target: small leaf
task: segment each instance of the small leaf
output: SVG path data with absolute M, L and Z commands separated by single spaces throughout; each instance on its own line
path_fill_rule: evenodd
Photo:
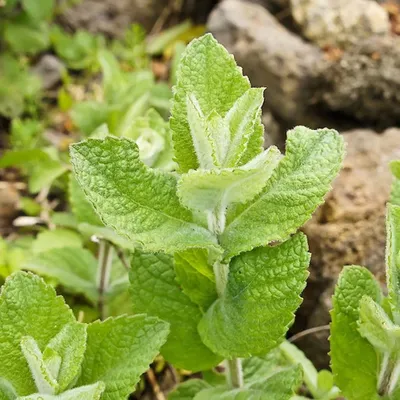
M 40 350 L 44 349 L 49 342 L 60 332 L 65 325 L 75 321 L 73 314 L 62 298 L 57 296 L 53 288 L 45 284 L 43 280 L 31 273 L 17 272 L 7 279 L 1 291 L 0 302 L 0 376 L 9 381 L 11 385 L 17 389 L 19 395 L 23 396 L 36 392 L 36 387 L 24 356 L 21 349 L 20 344 L 22 337 L 29 336 L 35 340 Z
M 142 373 L 146 371 L 164 343 L 169 332 L 168 324 L 156 318 L 142 315 L 124 316 L 114 318 L 109 318 L 103 322 L 97 321 L 89 325 L 87 329 L 87 347 L 82 365 L 82 371 L 77 383 L 79 385 L 85 385 L 102 381 L 107 385 L 101 399 L 108 400 L 118 400 L 126 398 L 132 392 Z
M 210 33 L 192 41 L 187 47 L 182 56 L 177 73 L 177 83 L 174 89 L 174 95 L 171 113 L 170 125 L 173 132 L 173 140 L 176 160 L 182 173 L 192 169 L 196 169 L 199 165 L 193 144 L 187 117 L 187 97 L 190 93 L 195 96 L 204 116 L 208 116 L 213 111 L 224 117 L 239 97 L 251 87 L 247 78 L 242 76 L 241 70 L 236 64 L 232 56 L 227 52 L 225 48 L 216 41 Z
M 231 203 L 242 203 L 251 200 L 263 189 L 278 163 L 280 158 L 280 151 L 275 147 L 271 147 L 244 166 L 235 168 L 215 169 L 205 171 L 201 169 L 183 174 L 178 183 L 178 194 L 182 203 L 189 208 L 200 211 L 207 212 L 212 212 L 217 209 L 222 209 L 224 213 L 226 209 Z
M 379 303 L 382 296 L 379 285 L 367 269 L 355 266 L 344 268 L 339 277 L 333 300 L 333 304 L 330 342 L 331 346 L 331 364 L 336 383 L 342 391 L 343 395 L 353 400 L 378 399 L 377 390 L 377 376 L 378 366 L 376 353 L 372 345 L 358 333 L 358 325 L 360 301 L 365 296 L 369 296 Z
M 392 310 L 395 324 L 400 324 L 400 260 L 399 256 L 400 252 L 400 206 L 393 205 L 389 203 L 387 207 L 387 211 L 386 224 L 387 228 L 386 253 L 386 264 L 387 268 L 386 272 L 388 291 L 388 296 Z
M 9 381 L 6 380 L 0 377 L 0 400 L 15 400 L 18 396 L 14 388 Z
M 327 129 L 313 130 L 303 127 L 297 127 L 288 133 L 285 155 L 262 191 L 256 198 L 245 204 L 237 206 L 228 212 L 226 229 L 220 237 L 220 243 L 226 251 L 227 258 L 252 249 L 259 246 L 264 246 L 273 241 L 280 241 L 285 240 L 310 218 L 316 207 L 322 203 L 324 196 L 330 188 L 331 182 L 339 170 L 344 153 L 342 137 L 335 131 Z
M 214 354 L 204 345 L 200 338 L 197 327 L 202 315 L 200 310 L 181 290 L 176 280 L 172 258 L 164 254 L 148 254 L 135 251 L 132 260 L 132 266 L 130 276 L 131 286 L 130 290 L 134 312 L 156 316 L 170 323 L 170 332 L 167 342 L 160 351 L 164 357 L 178 368 L 182 368 L 194 371 L 199 371 L 213 367 L 221 361 L 221 357 Z
M 200 247 L 217 247 L 216 239 L 208 230 L 193 223 L 193 218 L 190 212 L 180 205 L 176 192 L 176 176 L 158 170 L 151 170 L 140 161 L 137 145 L 131 140 L 108 137 L 103 141 L 94 139 L 74 145 L 71 149 L 71 156 L 74 169 L 78 181 L 104 222 L 118 233 L 142 244 L 144 248 L 150 251 L 161 251 L 171 252 Z
M 199 332 L 204 343 L 216 353 L 230 359 L 234 357 L 246 357 L 265 354 L 279 344 L 282 340 L 294 318 L 294 313 L 301 302 L 300 295 L 304 288 L 308 274 L 307 270 L 310 258 L 306 237 L 302 234 L 297 234 L 287 241 L 275 247 L 261 247 L 237 257 L 231 260 L 227 285 L 224 295 L 212 305 L 199 323 Z
M 83 386 L 72 389 L 55 396 L 51 395 L 41 394 L 34 394 L 22 397 L 18 397 L 17 400 L 99 400 L 102 398 L 102 394 L 105 388 L 104 382 L 98 382 L 92 385 Z
M 48 19 L 52 16 L 54 8 L 54 0 L 42 0 L 39 2 L 35 0 L 22 0 L 23 7 L 30 16 L 32 18 L 39 21 L 44 19 Z
M 55 355 L 61 358 L 57 373 L 55 376 L 59 385 L 59 392 L 62 392 L 67 389 L 77 376 L 80 370 L 86 348 L 86 326 L 87 325 L 75 322 L 65 325 L 63 328 L 47 345 L 43 352 L 44 361 L 46 362 Z

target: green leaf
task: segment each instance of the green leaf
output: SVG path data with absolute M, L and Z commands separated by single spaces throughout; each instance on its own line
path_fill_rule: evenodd
M 225 117 L 236 101 L 241 96 L 251 87 L 247 78 L 242 76 L 241 69 L 237 67 L 233 57 L 227 52 L 225 48 L 216 41 L 211 34 L 207 34 L 200 38 L 193 40 L 187 47 L 182 56 L 177 73 L 177 83 L 174 88 L 173 107 L 172 105 L 170 124 L 173 134 L 175 156 L 181 171 L 186 172 L 199 166 L 190 131 L 189 123 L 187 117 L 187 96 L 193 94 L 197 100 L 204 116 L 208 116 L 213 111 L 217 112 L 221 117 Z
M 29 178 L 28 186 L 31 193 L 38 193 L 42 189 L 51 186 L 55 180 L 65 173 L 68 169 L 68 167 L 59 161 L 53 159 L 49 159 L 41 162 L 31 171 Z
M 157 170 L 151 170 L 140 161 L 137 145 L 128 139 L 120 139 L 109 137 L 103 141 L 94 139 L 71 146 L 71 156 L 75 174 L 81 186 L 106 225 L 110 226 L 119 234 L 128 237 L 135 242 L 141 243 L 146 250 L 157 251 L 175 252 L 189 248 L 208 247 L 217 247 L 216 239 L 208 230 L 195 224 L 190 212 L 180 205 L 176 192 L 176 176 Z
M 24 336 L 21 340 L 21 349 L 24 356 L 26 360 L 35 383 L 37 390 L 41 393 L 50 394 L 54 394 L 58 392 L 59 388 L 58 382 L 49 369 L 43 359 L 43 356 L 35 340 L 30 336 Z
M 74 322 L 65 325 L 61 331 L 49 342 L 43 352 L 43 357 L 48 367 L 56 356 L 60 361 L 57 366 L 56 373 L 52 376 L 56 377 L 59 387 L 59 392 L 62 392 L 68 388 L 71 383 L 77 378 L 84 355 L 86 348 L 86 325 L 81 323 Z
M 44 19 L 48 19 L 52 16 L 54 8 L 54 0 L 40 0 L 40 2 L 33 0 L 22 0 L 23 7 L 32 19 L 40 21 Z
M 393 204 L 400 206 L 400 161 L 392 161 L 390 164 L 391 170 L 394 176 L 394 180 L 392 185 L 390 201 Z
M 204 370 L 216 366 L 222 358 L 214 354 L 202 343 L 196 327 L 202 316 L 200 310 L 181 290 L 176 281 L 172 257 L 164 254 L 148 254 L 135 251 L 132 260 L 132 266 L 130 275 L 131 287 L 130 291 L 135 313 L 145 313 L 156 316 L 170 323 L 170 334 L 166 343 L 161 350 L 164 357 L 178 368 L 182 368 L 194 371 Z
M 400 325 L 400 256 L 400 206 L 393 205 L 389 203 L 387 206 L 387 211 L 386 224 L 387 228 L 386 255 L 386 264 L 387 268 L 386 273 L 387 278 L 388 294 L 389 299 L 395 323 Z
M 71 208 L 75 216 L 78 223 L 86 223 L 91 225 L 100 226 L 104 226 L 94 209 L 90 202 L 86 198 L 84 192 L 79 185 L 73 174 L 69 174 L 69 200 Z
M 7 279 L 1 291 L 0 302 L 0 376 L 9 381 L 11 385 L 17 389 L 20 396 L 28 395 L 35 392 L 36 388 L 32 376 L 21 349 L 20 344 L 22 337 L 29 336 L 35 340 L 40 350 L 44 349 L 49 343 L 63 328 L 67 324 L 75 321 L 73 314 L 62 298 L 57 296 L 53 288 L 45 284 L 43 280 L 31 273 L 17 272 Z
M 103 382 L 98 382 L 92 385 L 84 386 L 72 389 L 55 396 L 51 395 L 41 394 L 34 394 L 22 397 L 19 397 L 15 400 L 99 400 L 103 398 L 102 394 L 104 390 L 105 386 Z
M 96 286 L 97 260 L 88 250 L 77 247 L 60 247 L 47 250 L 28 258 L 22 266 L 25 269 L 30 270 L 40 275 L 50 277 L 54 279 L 68 291 L 73 293 L 82 294 L 95 305 L 98 299 L 98 292 Z
M 158 353 L 159 349 L 164 343 L 168 334 L 168 324 L 156 318 L 142 315 L 124 316 L 114 318 L 110 318 L 102 322 L 97 321 L 89 325 L 87 329 L 87 347 L 82 367 L 82 372 L 78 380 L 77 385 L 85 385 L 103 381 L 106 387 L 101 399 L 108 400 L 118 400 L 126 398 L 132 392 L 142 373 L 146 371 L 150 364 Z
M 231 134 L 231 140 L 227 154 L 227 157 L 223 165 L 229 167 L 233 167 L 240 165 L 240 161 L 245 153 L 250 139 L 255 131 L 255 125 L 259 124 L 261 118 L 260 114 L 263 101 L 263 96 L 264 88 L 251 88 L 244 93 L 235 103 L 228 113 L 225 118 Z M 259 142 L 259 152 L 261 152 L 262 143 Z
M 239 205 L 228 212 L 226 229 L 220 237 L 220 243 L 226 251 L 226 256 L 230 257 L 259 246 L 263 246 L 273 241 L 280 241 L 285 240 L 310 218 L 313 212 L 321 203 L 340 167 L 344 154 L 343 139 L 336 131 L 327 129 L 313 130 L 303 127 L 297 127 L 289 132 L 286 144 L 286 155 L 280 162 L 278 166 L 262 191 L 255 199 L 243 205 Z
M 191 301 L 199 305 L 203 310 L 207 310 L 217 298 L 214 274 L 209 264 L 207 251 L 200 249 L 195 249 L 174 254 L 174 263 L 177 283 L 182 287 L 182 291 L 189 297 Z
M 205 389 L 212 388 L 206 381 L 199 379 L 189 379 L 189 380 L 178 385 L 168 396 L 168 400 L 192 400 L 196 395 L 196 394 Z
M 62 228 L 58 228 L 53 230 L 46 230 L 41 232 L 37 235 L 36 239 L 33 243 L 32 248 L 33 253 L 38 254 L 50 250 L 55 249 L 59 249 L 65 247 L 73 247 L 82 248 L 83 242 L 81 236 L 74 231 Z
M 212 212 L 219 207 L 225 212 L 226 208 L 233 203 L 243 203 L 250 200 L 256 196 L 263 188 L 279 162 L 280 156 L 279 150 L 273 146 L 242 167 L 206 170 L 201 169 L 183 174 L 178 182 L 178 195 L 182 203 L 189 208 L 196 210 L 208 212 Z
M 248 388 L 231 390 L 224 388 L 214 388 L 202 390 L 194 398 L 194 400 L 277 400 L 290 400 L 302 382 L 302 372 L 300 366 L 294 366 L 275 373 L 267 378 L 261 383 L 255 384 Z
M 35 54 L 48 48 L 50 44 L 49 33 L 49 25 L 44 21 L 38 21 L 34 20 L 26 13 L 20 13 L 19 15 L 6 21 L 4 27 L 4 39 L 12 50 L 16 53 L 21 54 L 19 53 Z
M 278 246 L 272 247 L 261 247 L 232 259 L 230 265 L 227 286 L 224 295 L 211 306 L 199 324 L 199 332 L 204 343 L 216 353 L 228 358 L 265 354 L 279 344 L 282 340 L 294 318 L 294 313 L 301 302 L 300 295 L 304 288 L 308 274 L 307 270 L 310 257 L 306 237 L 300 233 Z
M 110 108 L 108 104 L 101 103 L 92 101 L 87 101 L 83 102 L 74 104 L 71 110 L 70 115 L 72 120 L 77 127 L 84 135 L 88 136 L 100 126 L 105 123 L 106 123 L 110 112 Z
M 378 369 L 377 356 L 372 345 L 358 333 L 358 326 L 360 302 L 363 296 L 369 296 L 379 303 L 382 296 L 379 285 L 367 269 L 357 266 L 345 267 L 340 275 L 333 299 L 333 305 L 330 342 L 331 346 L 331 366 L 335 377 L 335 381 L 346 397 L 353 400 L 378 399 L 377 390 L 377 373 Z
M 11 383 L 4 379 L 0 377 L 0 400 L 15 400 L 18 396 L 14 388 L 11 384 Z

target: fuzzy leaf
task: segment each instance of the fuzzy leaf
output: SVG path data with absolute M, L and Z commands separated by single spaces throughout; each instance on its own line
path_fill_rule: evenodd
M 80 371 L 81 364 L 83 360 L 86 347 L 86 325 L 76 322 L 65 325 L 63 328 L 49 343 L 43 351 L 43 358 L 49 367 L 49 361 L 55 356 L 60 358 L 60 364 L 58 365 L 56 377 L 59 387 L 59 391 L 62 392 L 67 389 L 77 376 Z
M 71 247 L 82 248 L 83 242 L 81 236 L 74 231 L 67 229 L 62 228 L 58 228 L 53 230 L 45 230 L 39 233 L 36 238 L 32 245 L 32 250 L 34 254 L 38 254 L 49 251 L 49 250 L 58 249 L 66 247 Z
M 77 247 L 63 247 L 42 252 L 27 259 L 22 267 L 38 274 L 53 278 L 60 284 L 73 293 L 84 294 L 93 304 L 97 304 L 98 292 L 96 286 L 97 260 L 88 250 Z
M 231 261 L 227 285 L 224 295 L 211 306 L 199 324 L 199 332 L 204 343 L 216 353 L 228 358 L 265 354 L 279 344 L 283 339 L 301 301 L 300 295 L 304 288 L 308 274 L 307 270 L 310 257 L 306 237 L 300 233 L 276 247 L 262 247 L 236 257 Z
M 189 297 L 191 301 L 198 305 L 205 311 L 217 298 L 217 294 L 213 272 L 208 263 L 208 255 L 206 251 L 200 249 L 196 249 L 174 254 L 174 263 L 177 283 L 182 287 L 182 291 Z
M 84 386 L 72 389 L 61 394 L 56 396 L 43 394 L 34 394 L 22 397 L 19 397 L 15 400 L 98 400 L 103 399 L 102 393 L 103 393 L 105 386 L 103 382 L 98 382 L 92 385 Z
M 275 147 L 271 147 L 244 166 L 236 168 L 223 169 L 201 170 L 192 171 L 183 175 L 178 183 L 178 195 L 182 203 L 189 208 L 196 210 L 210 212 L 214 211 L 218 206 L 224 210 L 232 203 L 242 203 L 251 200 L 262 190 L 278 163 L 280 158 L 280 151 Z
M 221 361 L 221 357 L 214 354 L 203 344 L 197 330 L 197 326 L 202 316 L 200 310 L 181 290 L 176 281 L 172 257 L 162 254 L 147 254 L 136 251 L 133 256 L 130 278 L 131 284 L 131 294 L 134 311 L 140 313 L 145 313 L 156 316 L 170 323 L 170 334 L 166 343 L 161 350 L 162 355 L 177 367 L 195 371 L 205 370 L 215 366 Z
M 184 172 L 197 168 L 199 164 L 194 147 L 187 117 L 187 95 L 194 94 L 205 117 L 214 111 L 224 118 L 237 99 L 241 96 L 251 87 L 247 78 L 242 76 L 242 70 L 238 68 L 232 55 L 227 52 L 225 48 L 216 41 L 211 34 L 207 34 L 202 37 L 191 42 L 183 53 L 177 73 L 177 83 L 174 89 L 174 93 L 170 124 L 173 134 L 173 138 L 176 161 L 178 162 L 180 170 Z
M 64 325 L 75 321 L 73 314 L 62 298 L 57 296 L 53 288 L 45 284 L 42 279 L 30 273 L 19 272 L 9 277 L 2 289 L 0 299 L 0 376 L 9 381 L 21 396 L 36 392 L 36 387 L 20 345 L 22 337 L 29 336 L 33 338 L 42 352 L 45 347 L 62 329 Z
M 231 136 L 231 140 L 227 154 L 227 157 L 223 165 L 227 167 L 233 167 L 240 165 L 240 161 L 246 150 L 250 139 L 254 131 L 254 127 L 260 120 L 260 111 L 264 99 L 263 96 L 264 88 L 251 88 L 242 95 L 228 112 L 225 118 L 230 130 Z
M 226 251 L 226 256 L 230 257 L 259 246 L 264 246 L 272 241 L 280 241 L 285 240 L 310 218 L 313 212 L 322 201 L 339 169 L 344 155 L 343 140 L 336 131 L 327 129 L 313 130 L 303 127 L 297 127 L 288 133 L 288 138 L 286 144 L 286 155 L 280 162 L 278 166 L 262 191 L 255 199 L 243 205 L 239 205 L 229 212 L 227 218 L 227 226 L 220 238 L 220 243 Z
M 146 250 L 173 252 L 198 247 L 216 246 L 216 239 L 209 231 L 193 223 L 192 216 L 190 212 L 180 205 L 176 192 L 176 179 L 174 175 L 158 170 L 151 170 L 140 161 L 137 145 L 132 140 L 109 137 L 104 140 L 94 139 L 76 144 L 71 147 L 71 157 L 77 179 L 81 186 L 101 217 L 104 223 L 114 229 L 118 233 L 142 244 Z
M 358 325 L 360 302 L 363 296 L 369 296 L 375 301 L 379 303 L 382 295 L 378 284 L 372 275 L 367 269 L 357 266 L 345 267 L 339 277 L 333 300 L 333 304 L 330 342 L 331 346 L 331 366 L 335 377 L 335 381 L 346 397 L 353 400 L 378 399 L 377 391 L 377 357 L 373 346 L 358 333 Z
M 83 191 L 72 173 L 69 176 L 69 200 L 72 211 L 74 214 L 78 223 L 86 223 L 91 225 L 100 226 L 104 226 L 91 204 L 87 199 Z
M 77 385 L 87 385 L 101 381 L 105 383 L 106 387 L 102 396 L 102 400 L 116 400 L 125 399 L 132 392 L 142 373 L 145 372 L 158 353 L 160 348 L 164 343 L 168 334 L 168 324 L 156 318 L 143 315 L 110 318 L 102 322 L 97 321 L 89 325 L 87 329 L 87 348 L 82 366 L 82 372 L 78 380 Z
M 395 323 L 400 325 L 400 248 L 400 206 L 393 205 L 389 203 L 387 207 L 387 213 L 386 222 L 387 230 L 386 253 L 386 261 L 387 271 L 386 271 L 388 291 L 388 295 Z

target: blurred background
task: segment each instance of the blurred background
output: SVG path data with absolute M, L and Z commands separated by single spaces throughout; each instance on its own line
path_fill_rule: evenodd
M 88 222 L 77 209 L 76 188 L 70 174 L 68 145 L 83 138 L 111 133 L 141 139 L 152 161 L 157 150 L 157 137 L 143 136 L 134 126 L 148 127 L 143 117 L 154 110 L 161 124 L 168 119 L 172 86 L 181 54 L 189 41 L 209 30 L 232 53 L 254 86 L 266 86 L 263 114 L 266 145 L 277 144 L 283 151 L 286 131 L 297 125 L 335 128 L 343 134 L 347 144 L 347 155 L 343 169 L 325 203 L 305 227 L 313 256 L 309 282 L 291 335 L 316 327 L 305 335 L 298 335 L 296 342 L 319 367 L 327 367 L 329 313 L 333 286 L 343 265 L 356 264 L 367 266 L 383 283 L 385 266 L 384 254 L 385 240 L 384 216 L 391 183 L 388 161 L 400 157 L 400 0 L 220 0 L 0 0 L 0 231 L 0 281 L 19 268 L 31 269 L 51 278 L 44 261 L 47 250 L 69 246 L 81 246 L 95 254 L 96 250 L 90 238 L 102 228 L 97 220 Z M 83 295 L 71 295 L 67 285 L 52 277 L 78 314 L 84 309 L 87 321 L 98 316 Z M 161 385 L 173 385 L 175 371 L 168 371 L 161 360 L 154 372 L 161 375 Z M 118 311 L 125 301 L 114 294 Z M 124 279 L 120 278 L 119 292 L 123 292 Z M 116 262 L 124 263 L 121 256 Z

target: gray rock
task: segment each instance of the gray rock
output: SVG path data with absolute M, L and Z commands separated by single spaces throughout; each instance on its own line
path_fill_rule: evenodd
M 169 4 L 169 0 L 83 0 L 73 7 L 69 8 L 60 18 L 61 22 L 65 25 L 73 29 L 84 29 L 94 33 L 102 33 L 112 37 L 121 36 L 127 27 L 134 22 L 142 24 L 147 29 L 151 29 L 165 7 Z
M 56 57 L 52 55 L 47 54 L 42 57 L 36 65 L 32 69 L 33 73 L 37 75 L 41 79 L 42 83 L 42 87 L 46 90 L 52 88 L 56 84 L 61 81 L 63 71 L 65 71 L 65 65 Z
M 263 86 L 267 88 L 265 95 L 267 107 L 273 114 L 286 121 L 304 124 L 311 123 L 318 124 L 319 116 L 310 107 L 315 89 L 319 83 L 319 78 L 317 72 L 317 66 L 322 60 L 322 54 L 319 49 L 305 42 L 282 26 L 266 9 L 259 5 L 237 0 L 224 0 L 213 11 L 208 21 L 208 28 L 214 35 L 235 57 L 238 63 L 249 77 L 253 86 Z
M 372 35 L 383 35 L 388 34 L 390 30 L 390 26 L 388 14 L 380 5 L 373 1 L 367 0 L 291 0 L 292 14 L 295 20 L 301 28 L 305 37 L 323 47 L 346 47 Z
M 380 134 L 364 129 L 351 131 L 343 133 L 347 146 L 347 153 L 342 170 L 326 200 L 303 229 L 307 235 L 312 256 L 308 284 L 304 294 L 304 302 L 299 311 L 297 323 L 302 322 L 302 329 L 325 325 L 330 322 L 331 296 L 338 276 L 344 265 L 359 265 L 367 267 L 383 284 L 385 280 L 385 213 L 392 179 L 388 164 L 390 160 L 400 159 L 400 128 L 391 128 Z M 328 367 L 328 354 L 329 347 L 327 330 L 303 337 L 297 344 L 302 347 L 319 367 Z
M 341 60 L 324 64 L 321 73 L 325 81 L 321 88 L 322 99 L 331 110 L 338 111 L 357 118 L 365 123 L 371 123 L 382 127 L 395 126 L 400 123 L 400 37 L 373 37 L 357 44 L 343 54 Z

